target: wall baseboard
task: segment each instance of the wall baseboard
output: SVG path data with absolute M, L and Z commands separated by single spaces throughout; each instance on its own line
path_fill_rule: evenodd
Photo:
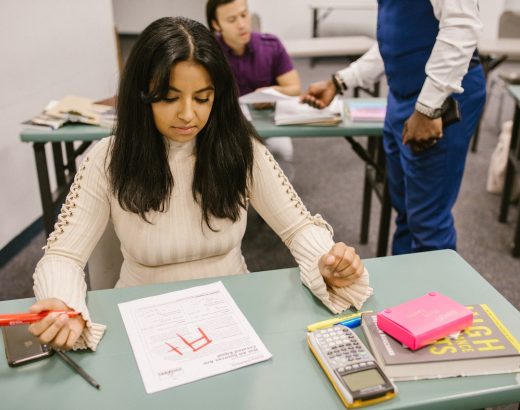
M 0 269 L 22 250 L 26 247 L 33 238 L 44 230 L 43 221 L 41 216 L 31 224 L 18 235 L 14 238 L 5 246 L 0 250 Z

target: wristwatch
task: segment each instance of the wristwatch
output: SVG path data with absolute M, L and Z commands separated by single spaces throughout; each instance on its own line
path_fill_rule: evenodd
M 415 110 L 427 117 L 431 119 L 436 119 L 441 117 L 446 108 L 447 102 L 447 100 L 445 100 L 440 108 L 432 108 L 421 103 L 421 102 L 417 101 L 415 106 Z
M 334 84 L 336 91 L 337 94 L 343 95 L 344 91 L 345 91 L 349 88 L 347 86 L 339 74 L 337 72 L 333 74 L 332 75 L 332 83 Z

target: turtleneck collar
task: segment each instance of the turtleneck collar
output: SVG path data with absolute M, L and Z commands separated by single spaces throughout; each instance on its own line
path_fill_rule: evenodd
M 163 136 L 168 151 L 169 157 L 184 158 L 188 157 L 195 153 L 196 138 L 185 142 L 181 142 L 175 141 Z

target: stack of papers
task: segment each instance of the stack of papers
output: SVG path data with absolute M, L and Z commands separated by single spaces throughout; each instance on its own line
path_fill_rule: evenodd
M 362 100 L 364 101 L 357 101 L 354 99 L 346 100 L 345 108 L 346 116 L 353 122 L 383 122 L 386 114 L 386 101 L 379 99 L 372 101 Z
M 279 101 L 276 104 L 274 120 L 276 125 L 293 125 L 297 124 L 320 125 L 334 125 L 341 121 L 341 114 L 343 111 L 343 107 L 342 100 L 337 97 L 333 100 L 329 106 L 323 109 L 314 108 L 299 101 L 299 97 L 290 97 L 290 99 Z
M 240 104 L 254 104 L 275 103 L 279 101 L 290 100 L 296 98 L 283 94 L 271 87 L 266 87 L 248 94 L 243 95 L 239 99 Z

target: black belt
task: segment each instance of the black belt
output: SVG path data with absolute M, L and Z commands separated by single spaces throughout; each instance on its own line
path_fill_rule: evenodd
M 476 67 L 481 64 L 481 62 L 479 54 L 477 49 L 476 48 L 470 60 L 468 70 L 472 70 L 471 69 Z

